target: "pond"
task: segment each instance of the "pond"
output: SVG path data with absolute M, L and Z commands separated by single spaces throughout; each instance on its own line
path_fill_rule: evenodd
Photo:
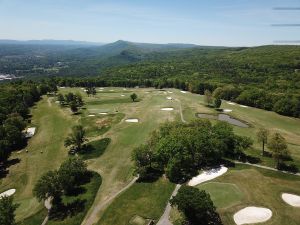
M 201 113 L 197 113 L 196 116 L 200 118 L 213 119 L 221 121 L 224 121 L 236 126 L 247 128 L 250 126 L 247 124 L 226 114 L 220 114 L 216 115 L 210 114 Z

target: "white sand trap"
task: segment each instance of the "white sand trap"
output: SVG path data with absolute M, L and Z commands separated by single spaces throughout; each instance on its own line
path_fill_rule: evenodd
M 59 88 L 64 89 L 66 87 L 61 86 L 63 87 L 59 87 Z
M 57 102 L 57 104 L 61 102 L 59 101 L 55 101 L 56 104 Z
M 300 196 L 292 194 L 284 193 L 282 195 L 282 199 L 288 204 L 295 207 L 300 207 Z
M 10 189 L 0 194 L 0 198 L 7 196 L 7 197 L 13 195 L 16 191 L 16 189 Z
M 115 90 L 110 90 L 112 92 Z
M 101 87 L 98 89 L 102 90 L 105 88 Z
M 230 102 L 226 102 L 231 105 L 236 105 L 236 103 Z
M 234 220 L 237 225 L 250 224 L 256 223 L 260 223 L 264 222 L 268 220 L 272 217 L 272 212 L 271 210 L 267 208 L 255 207 L 247 207 L 243 209 L 234 214 Z
M 36 129 L 35 127 L 31 127 L 27 128 L 25 132 L 25 136 L 26 138 L 30 138 L 30 137 L 34 136 Z
M 94 114 L 90 114 L 90 115 L 87 116 L 89 117 L 95 117 L 95 115 Z
M 170 94 L 174 92 L 170 91 L 168 91 L 169 94 L 170 92 Z
M 100 90 L 98 91 L 103 92 L 103 90 Z
M 232 110 L 230 109 L 223 109 L 223 112 L 232 112 Z
M 126 95 L 122 94 L 121 93 L 121 97 L 124 97 Z
M 185 91 L 179 91 L 182 93 L 188 93 Z
M 167 100 L 172 100 L 172 97 L 167 97 Z
M 123 88 L 123 90 L 128 90 L 125 88 Z
M 173 111 L 175 109 L 170 107 L 168 108 L 161 108 L 162 111 Z
M 103 115 L 107 115 L 109 113 L 105 112 L 101 112 L 98 114 Z
M 79 88 L 83 90 L 85 89 L 83 88 Z
M 248 106 L 244 105 L 239 105 L 239 106 L 244 108 L 248 108 Z
M 192 178 L 188 183 L 189 186 L 195 186 L 206 181 L 211 180 L 222 175 L 227 172 L 228 168 L 223 166 L 220 166 L 222 167 L 212 169 L 210 170 L 204 171 L 200 174 L 197 176 Z
M 140 121 L 137 119 L 127 119 L 124 121 L 131 123 L 138 123 Z

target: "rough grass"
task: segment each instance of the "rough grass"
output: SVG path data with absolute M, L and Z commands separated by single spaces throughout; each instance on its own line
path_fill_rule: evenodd
M 153 183 L 136 183 L 131 187 L 114 200 L 112 204 L 106 210 L 98 224 L 105 225 L 127 225 L 131 221 L 133 217 L 139 216 L 143 218 L 158 220 L 162 213 L 170 197 L 175 185 L 163 178 L 162 178 L 157 181 Z
M 80 120 L 80 122 L 84 127 L 86 129 L 86 133 L 87 137 L 93 137 L 101 135 L 105 133 L 115 124 L 119 123 L 122 119 L 124 116 L 124 114 L 120 113 L 116 113 L 118 114 L 101 115 L 97 115 L 94 117 L 83 116 Z

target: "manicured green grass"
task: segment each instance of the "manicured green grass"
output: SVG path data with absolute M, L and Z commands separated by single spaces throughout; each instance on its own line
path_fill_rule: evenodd
M 208 183 L 203 184 L 196 186 L 201 190 L 203 190 L 210 194 L 210 196 L 212 200 L 217 208 L 225 208 L 236 204 L 242 201 L 243 197 L 243 194 L 237 186 L 233 184 L 229 183 L 210 182 Z
M 104 152 L 109 144 L 110 144 L 111 140 L 110 138 L 105 138 L 98 140 L 88 143 L 86 148 L 83 152 L 79 152 L 80 157 L 84 160 L 95 158 L 97 158 L 101 156 Z
M 300 177 L 283 173 L 254 167 L 246 165 L 236 165 L 236 168 L 231 168 L 227 173 L 211 182 L 206 184 L 199 185 L 199 188 L 203 187 L 210 194 L 212 199 L 215 204 L 220 215 L 224 225 L 234 225 L 233 215 L 242 208 L 250 206 L 265 207 L 270 209 L 273 213 L 272 219 L 262 224 L 271 225 L 298 225 L 300 220 L 299 208 L 292 207 L 285 203 L 281 198 L 281 194 L 284 192 L 300 195 Z M 172 209 L 171 218 L 175 225 L 179 225 L 182 218 L 182 216 L 177 209 Z M 223 190 L 222 184 L 226 185 Z M 233 187 L 232 191 L 228 191 Z M 242 196 L 238 192 L 243 193 Z
M 174 188 L 174 184 L 171 183 L 165 179 L 162 178 L 157 181 L 153 183 L 136 183 L 131 187 L 114 200 L 113 202 L 107 209 L 100 220 L 98 224 L 105 225 L 127 225 L 130 221 L 138 215 L 143 218 L 158 220 L 162 213 L 169 199 Z
M 272 210 L 273 214 L 272 219 L 263 224 L 270 225 L 298 225 L 300 220 L 299 209 L 288 205 L 281 199 L 281 195 L 283 192 L 294 193 L 300 195 L 300 177 L 293 175 L 288 175 L 283 173 L 242 165 L 238 165 L 236 169 L 232 169 L 224 175 L 216 179 L 216 181 L 230 183 L 237 186 L 244 194 L 244 198 L 240 203 L 230 207 L 218 209 L 218 210 L 225 225 L 234 224 L 233 219 L 234 213 L 243 208 L 249 206 L 257 206 L 266 207 Z

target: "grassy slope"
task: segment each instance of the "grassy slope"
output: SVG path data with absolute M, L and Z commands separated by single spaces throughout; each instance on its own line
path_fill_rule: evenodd
M 16 188 L 15 201 L 20 204 L 16 212 L 16 219 L 19 220 L 35 213 L 42 208 L 42 204 L 37 202 L 37 200 L 33 197 L 32 192 L 33 187 L 37 180 L 44 172 L 57 168 L 67 156 L 67 153 L 63 145 L 64 140 L 73 122 L 70 116 L 66 114 L 56 105 L 51 103 L 51 100 L 47 101 L 48 97 L 45 97 L 32 108 L 32 126 L 37 126 L 37 132 L 35 136 L 29 140 L 28 146 L 25 148 L 30 152 L 26 153 L 24 150 L 20 153 L 13 153 L 12 158 L 19 158 L 21 161 L 9 168 L 9 173 L 6 178 L 2 179 L 0 182 L 0 192 L 10 188 Z M 43 153 L 39 153 L 42 149 Z
M 136 183 L 131 187 L 114 200 L 113 202 L 107 209 L 98 224 L 105 225 L 127 225 L 131 219 L 137 215 L 145 219 L 153 219 L 157 221 L 161 215 L 161 213 L 164 209 L 174 188 L 174 184 L 170 183 L 167 179 L 162 178 L 156 182 L 150 183 Z

